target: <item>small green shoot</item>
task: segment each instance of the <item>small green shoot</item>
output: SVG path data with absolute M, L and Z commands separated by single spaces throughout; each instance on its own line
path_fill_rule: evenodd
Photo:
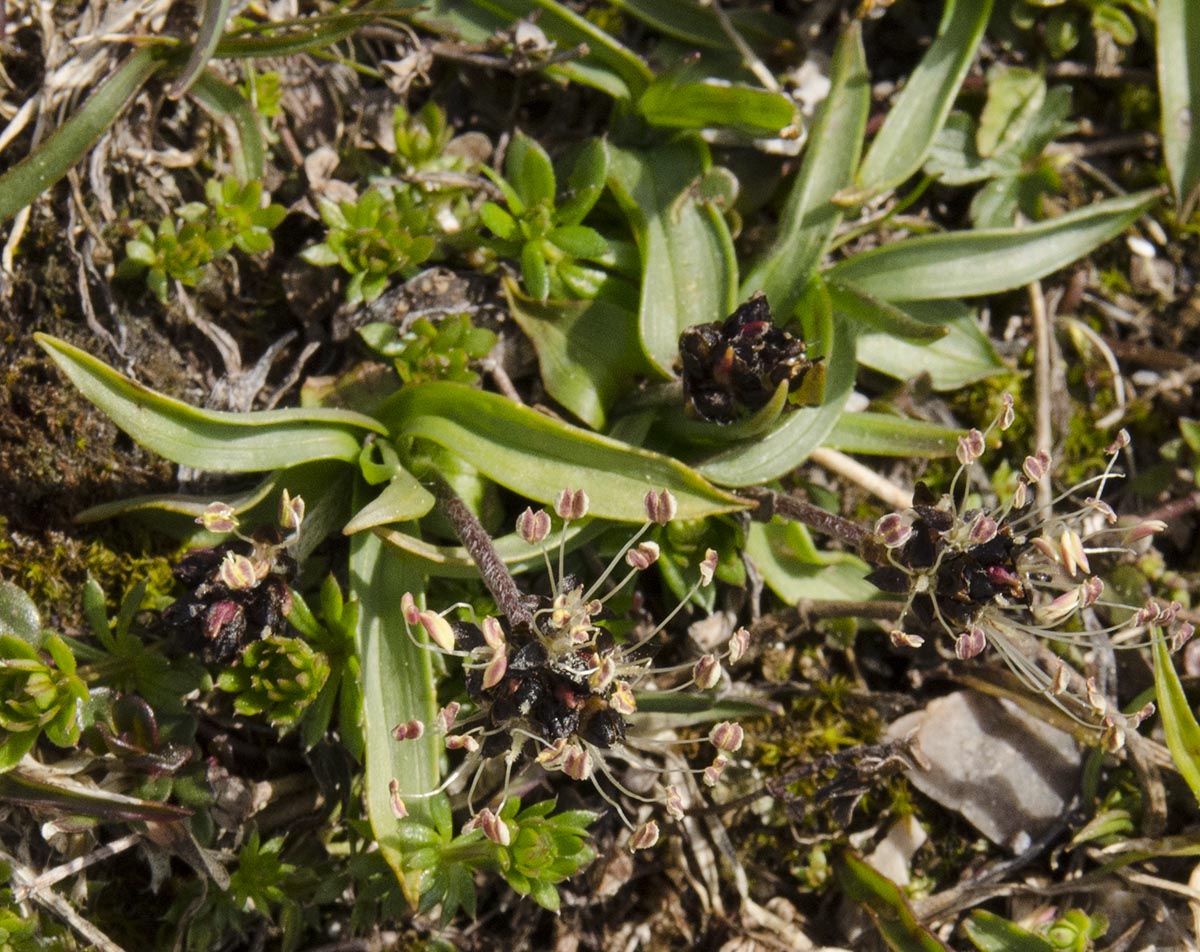
M 1000 228 L 1012 226 L 1019 211 L 1032 221 L 1044 218 L 1044 198 L 1062 191 L 1061 168 L 1067 160 L 1067 155 L 1050 155 L 1044 150 L 1055 140 L 1075 130 L 1066 120 L 1071 108 L 1071 91 L 1063 85 L 1048 90 L 1045 80 L 1036 72 L 1019 67 L 993 67 L 988 73 L 988 97 L 978 121 L 963 113 L 953 113 L 939 134 L 924 171 L 948 185 L 986 183 L 971 202 L 970 217 L 978 228 Z
M 518 894 L 530 896 L 538 905 L 556 912 L 562 903 L 556 884 L 574 875 L 591 863 L 597 854 L 587 843 L 587 828 L 598 815 L 585 809 L 554 814 L 555 800 L 546 800 L 522 809 L 520 799 L 512 796 L 496 814 L 506 832 L 507 842 L 494 842 L 479 828 L 454 836 L 450 811 L 444 798 L 438 797 L 431 806 L 432 826 L 412 819 L 400 820 L 400 836 L 406 847 L 405 868 L 421 878 L 421 909 L 426 912 L 440 905 L 442 921 L 447 923 L 461 909 L 474 918 L 477 910 L 473 872 L 484 869 L 498 871 Z
M 351 277 L 344 293 L 349 305 L 374 301 L 386 288 L 393 275 L 411 276 L 435 252 L 437 229 L 431 219 L 428 206 L 422 202 L 412 186 L 375 184 L 353 202 L 322 200 L 320 204 L 321 217 L 328 229 L 324 240 L 300 253 L 303 260 L 320 267 L 339 266 Z
M 597 231 L 581 223 L 601 195 L 607 170 L 606 151 L 598 140 L 591 140 L 579 155 L 568 180 L 569 192 L 559 197 L 555 171 L 547 153 L 535 140 L 518 131 L 509 144 L 503 177 L 487 169 L 487 174 L 503 192 L 507 209 L 489 201 L 479 211 L 483 222 L 497 237 L 496 249 L 503 255 L 519 261 L 524 284 L 529 296 L 539 301 L 565 297 L 590 298 L 597 294 L 606 272 L 579 263 L 612 264 L 614 251 L 609 242 Z
M 144 276 L 147 285 L 161 303 L 168 303 L 172 281 L 177 281 L 185 287 L 195 287 L 203 280 L 211 264 L 235 248 L 248 255 L 270 251 L 273 247 L 272 231 L 287 214 L 282 206 L 271 204 L 258 182 L 240 183 L 233 177 L 222 181 L 210 179 L 205 188 L 207 202 L 190 202 L 179 208 L 175 217 L 162 220 L 156 230 L 141 221 L 134 221 L 135 237 L 126 244 L 126 258 L 121 264 L 119 273 L 126 277 Z
M 474 327 L 468 314 L 445 317 L 436 324 L 424 318 L 418 318 L 403 334 L 394 324 L 374 323 L 361 327 L 359 333 L 371 349 L 382 357 L 391 359 L 402 382 L 406 384 L 435 380 L 443 380 L 473 385 L 479 381 L 479 375 L 470 367 L 489 354 L 496 341 L 496 335 L 487 329 Z

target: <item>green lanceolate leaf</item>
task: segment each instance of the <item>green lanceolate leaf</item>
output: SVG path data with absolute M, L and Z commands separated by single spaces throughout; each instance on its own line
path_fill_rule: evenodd
M 974 910 L 961 926 L 970 940 L 980 952 L 1055 952 L 1055 948 L 1049 942 L 1001 917 L 983 910 Z
M 1200 7 L 1192 0 L 1159 0 L 1157 11 L 1157 59 L 1158 81 L 1162 110 L 1162 130 L 1164 158 L 1182 220 L 1189 218 L 1200 194 Z
M 878 590 L 864 579 L 869 569 L 863 561 L 850 553 L 822 551 L 816 548 L 807 529 L 800 524 L 775 518 L 769 523 L 751 523 L 746 536 L 745 555 L 750 558 L 770 589 L 788 604 L 795 604 L 804 599 L 839 600 L 866 600 L 878 594 Z
M 261 59 L 269 57 L 281 57 L 320 50 L 348 37 L 377 18 L 378 13 L 368 10 L 361 10 L 323 16 L 316 16 L 280 23 L 257 22 L 249 26 L 228 31 L 219 42 L 213 54 L 216 59 Z
M 881 299 L 865 293 L 854 285 L 829 279 L 827 286 L 833 307 L 858 325 L 860 332 L 869 328 L 893 338 L 914 341 L 920 343 L 936 341 L 946 336 L 948 332 L 946 328 L 937 324 L 920 321 L 905 311 Z
M 753 268 L 741 287 L 743 299 L 762 289 L 775 312 L 781 318 L 789 316 L 826 249 L 843 213 L 830 199 L 851 182 L 858 160 L 871 98 L 859 23 L 855 23 L 846 29 L 834 53 L 831 76 L 832 87 L 815 120 L 809 136 L 805 157 L 787 198 L 777 239 L 767 257 Z
M 686 136 L 653 150 L 622 149 L 609 145 L 609 185 L 630 222 L 642 257 L 643 275 L 639 319 L 643 348 L 662 374 L 671 375 L 681 332 L 690 325 L 722 320 L 733 310 L 736 287 L 736 264 L 731 236 L 722 215 L 712 204 L 698 201 L 691 191 L 710 166 L 707 146 L 696 136 Z
M 200 410 L 149 389 L 125 377 L 91 355 L 63 341 L 44 334 L 36 334 L 37 341 L 84 396 L 88 398 L 137 442 L 177 463 L 211 471 L 252 472 L 269 470 L 319 459 L 357 460 L 362 440 L 369 432 L 386 433 L 374 419 L 348 411 L 324 409 L 289 409 L 241 414 Z
M 510 283 L 505 283 L 509 312 L 535 347 L 543 381 L 550 395 L 591 428 L 602 431 L 606 425 L 608 412 L 618 399 L 629 392 L 635 376 L 651 372 L 641 351 L 637 335 L 637 316 L 614 302 L 602 297 L 587 301 L 554 301 L 543 304 L 521 295 Z
M 856 179 L 857 186 L 866 191 L 876 193 L 896 187 L 921 167 L 950 111 L 962 82 L 973 60 L 991 11 L 992 0 L 948 0 L 938 36 L 908 79 L 864 159 Z
M 404 469 L 400 469 L 380 494 L 356 513 L 342 530 L 347 535 L 378 526 L 415 520 L 427 514 L 434 506 L 435 500 L 432 494 Z
M 403 872 L 403 847 L 398 831 L 399 817 L 392 796 L 409 797 L 404 803 L 412 817 L 426 820 L 429 801 L 418 796 L 436 789 L 440 777 L 433 730 L 418 738 L 397 742 L 392 733 L 396 725 L 415 719 L 429 725 L 435 715 L 436 693 L 429 651 L 411 641 L 398 607 L 400 596 L 407 590 L 420 597 L 424 578 L 401 553 L 387 546 L 372 533 L 359 533 L 351 539 L 350 595 L 357 600 L 359 609 L 355 631 L 357 659 L 360 667 L 362 735 L 365 746 L 366 800 L 371 826 L 383 854 L 415 907 L 418 897 L 416 882 Z
M 1176 766 L 1196 798 L 1200 802 L 1200 729 L 1173 665 L 1164 636 L 1160 629 L 1152 628 L 1154 671 L 1157 704 L 1168 746 Z
M 220 501 L 229 504 L 245 525 L 273 523 L 277 517 L 280 494 L 285 488 L 291 495 L 303 498 L 307 506 L 303 531 L 288 551 L 300 562 L 329 535 L 341 532 L 351 515 L 349 493 L 355 473 L 353 468 L 336 459 L 323 459 L 276 470 L 252 488 L 243 493 L 223 497 Z M 75 521 L 84 524 L 122 516 L 139 516 L 158 531 L 190 544 L 213 544 L 214 538 L 196 525 L 196 520 L 214 500 L 211 495 L 158 494 L 125 499 L 90 507 L 75 516 Z
M 84 104 L 26 157 L 0 177 L 0 221 L 6 220 L 34 201 L 47 189 L 64 176 L 112 124 L 140 89 L 164 64 L 162 52 L 146 47 L 129 56 Z
M 23 768 L 12 769 L 0 777 L 0 797 L 5 803 L 76 816 L 89 816 L 112 822 L 153 822 L 168 823 L 186 818 L 192 812 L 184 808 L 154 801 L 143 800 L 104 789 L 94 785 L 85 785 L 73 779 L 39 767 L 34 767 L 27 771 Z
M 988 338 L 980 329 L 973 310 L 962 301 L 945 300 L 941 301 L 907 301 L 903 307 L 911 318 L 946 333 L 940 339 L 930 342 L 911 342 L 887 333 L 859 333 L 857 344 L 858 363 L 900 380 L 908 380 L 927 373 L 935 390 L 943 391 L 956 389 L 1008 370 Z
M 884 941 L 896 952 L 951 952 L 917 921 L 899 888 L 891 881 L 850 851 L 844 851 L 834 863 L 835 875 L 842 890 L 850 899 L 860 904 L 870 916 Z
M 842 415 L 824 442 L 825 446 L 845 452 L 894 457 L 933 458 L 953 455 L 962 431 L 933 424 L 926 421 L 906 418 L 884 413 L 856 412 Z
M 796 112 L 789 98 L 781 94 L 745 85 L 711 81 L 680 81 L 674 76 L 664 76 L 653 82 L 638 100 L 637 108 L 648 123 L 669 128 L 698 129 L 727 127 L 755 136 L 775 136 L 797 119 Z
M 240 182 L 259 182 L 263 176 L 265 146 L 258 120 L 250 103 L 237 89 L 222 82 L 208 72 L 196 78 L 190 90 L 192 96 L 219 119 L 227 129 L 227 138 L 231 162 L 235 175 Z
M 853 284 L 867 293 L 891 301 L 942 299 L 996 293 L 1020 287 L 1070 264 L 1122 232 L 1152 204 L 1158 193 L 1146 191 L 1099 202 L 1063 215 L 1058 218 L 1021 227 L 930 235 L 902 240 L 860 254 L 834 267 L 829 277 Z
M 590 513 L 595 517 L 641 522 L 645 517 L 641 502 L 648 489 L 668 489 L 677 497 L 680 519 L 692 519 L 742 508 L 735 498 L 713 487 L 694 471 L 672 459 L 612 440 L 561 422 L 499 396 L 452 383 L 436 382 L 406 388 L 386 402 L 378 414 L 397 438 L 421 437 L 448 449 L 499 484 L 539 502 L 549 503 L 565 488 L 585 488 L 591 500 Z
M 168 96 L 172 99 L 179 99 L 199 80 L 218 45 L 220 37 L 230 13 L 231 0 L 206 0 L 203 6 L 200 30 L 188 59 L 179 76 L 169 89 Z

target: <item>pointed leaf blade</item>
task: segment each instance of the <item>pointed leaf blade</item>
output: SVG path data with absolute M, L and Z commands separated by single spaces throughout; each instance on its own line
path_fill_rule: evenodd
M 691 190 L 711 164 L 705 144 L 695 136 L 686 136 L 652 150 L 622 149 L 609 145 L 608 183 L 635 232 L 644 270 L 639 315 L 643 348 L 662 374 L 670 377 L 678 348 L 678 336 L 687 326 L 724 319 L 733 309 L 736 286 L 736 262 L 729 229 L 719 211 L 710 204 L 697 201 Z
M 1157 705 L 1168 747 L 1177 768 L 1196 798 L 1200 802 L 1200 729 L 1172 662 L 1163 633 L 1160 629 L 1152 628 L 1154 672 Z
M 64 176 L 112 124 L 116 118 L 144 85 L 164 64 L 159 52 L 151 48 L 144 48 L 130 55 L 97 90 L 86 100 L 77 112 L 64 122 L 29 155 L 0 176 L 0 222 L 4 221 L 35 201 L 43 192 Z
M 864 159 L 856 180 L 861 189 L 876 193 L 896 187 L 920 169 L 951 109 L 960 87 L 971 65 L 991 12 L 992 0 L 976 0 L 972 2 L 951 2 L 946 4 L 946 11 L 938 36 L 908 79 Z
M 645 517 L 641 502 L 647 489 L 668 489 L 677 497 L 680 519 L 692 519 L 743 508 L 736 498 L 717 489 L 692 470 L 677 461 L 569 425 L 498 396 L 453 383 L 439 382 L 407 387 L 386 403 L 379 418 L 391 426 L 396 437 L 423 437 L 455 453 L 492 480 L 531 499 L 549 504 L 563 488 L 583 488 L 589 493 L 591 516 L 641 523 Z
M 902 240 L 857 255 L 831 269 L 830 277 L 856 286 L 867 293 L 890 301 L 943 299 L 998 293 L 1022 286 L 1065 267 L 1121 233 L 1155 201 L 1158 192 L 1145 191 L 1099 202 L 1063 215 L 1058 218 L 1021 227 L 930 235 Z
M 843 34 L 834 53 L 831 75 L 831 90 L 810 131 L 805 157 L 787 198 L 776 242 L 767 257 L 754 267 L 743 283 L 740 293 L 744 299 L 761 289 L 778 315 L 788 317 L 826 250 L 831 236 L 843 217 L 840 209 L 831 198 L 850 183 L 859 157 L 870 101 L 870 91 L 859 23 L 852 24 Z
M 388 547 L 372 533 L 358 533 L 351 540 L 350 589 L 358 600 L 359 611 L 355 631 L 357 659 L 360 665 L 362 735 L 365 747 L 366 798 L 369 820 L 382 852 L 414 907 L 418 898 L 416 883 L 402 870 L 404 847 L 399 830 L 400 820 L 393 807 L 393 781 L 397 795 L 411 797 L 404 802 L 412 817 L 426 820 L 428 800 L 416 796 L 436 789 L 439 781 L 438 760 L 432 730 L 419 738 L 397 742 L 391 734 L 396 725 L 414 719 L 429 725 L 435 716 L 436 693 L 429 651 L 411 641 L 397 607 L 400 594 L 408 591 L 419 597 L 423 589 L 423 577 L 401 553 Z
M 137 442 L 173 461 L 209 471 L 250 472 L 270 470 L 319 459 L 356 460 L 362 439 L 369 432 L 385 432 L 374 419 L 349 411 L 322 409 L 289 409 L 242 414 L 200 410 L 138 384 L 78 348 L 45 334 L 36 334 L 36 340 L 83 395 L 87 397 Z
M 1158 81 L 1162 110 L 1162 129 L 1164 157 L 1181 219 L 1186 221 L 1200 196 L 1200 6 L 1193 0 L 1159 0 L 1157 11 L 1157 59 Z

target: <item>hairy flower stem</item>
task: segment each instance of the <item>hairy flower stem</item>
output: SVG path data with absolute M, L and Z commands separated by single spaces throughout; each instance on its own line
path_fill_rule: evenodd
M 758 511 L 754 513 L 754 519 L 766 522 L 774 515 L 778 514 L 824 534 L 838 539 L 857 548 L 869 537 L 869 531 L 856 523 L 793 496 L 758 487 L 747 487 L 740 490 L 741 496 L 758 504 Z
M 474 560 L 484 583 L 514 628 L 531 628 L 533 623 L 532 613 L 525 606 L 523 597 L 511 574 L 495 549 L 488 533 L 452 487 L 441 478 L 436 478 L 431 485 L 440 510 L 453 527 L 460 541 Z

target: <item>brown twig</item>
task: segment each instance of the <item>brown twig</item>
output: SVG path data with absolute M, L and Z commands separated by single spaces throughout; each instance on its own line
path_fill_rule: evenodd
M 454 528 L 459 539 L 474 561 L 483 581 L 514 628 L 532 628 L 533 616 L 525 604 L 524 598 L 507 567 L 496 551 L 489 534 L 455 491 L 444 479 L 436 477 L 432 487 L 440 510 Z
M 774 515 L 778 514 L 857 548 L 865 542 L 870 533 L 858 524 L 791 495 L 760 487 L 745 487 L 739 491 L 743 499 L 755 502 L 759 510 L 752 515 L 756 520 L 766 522 Z

